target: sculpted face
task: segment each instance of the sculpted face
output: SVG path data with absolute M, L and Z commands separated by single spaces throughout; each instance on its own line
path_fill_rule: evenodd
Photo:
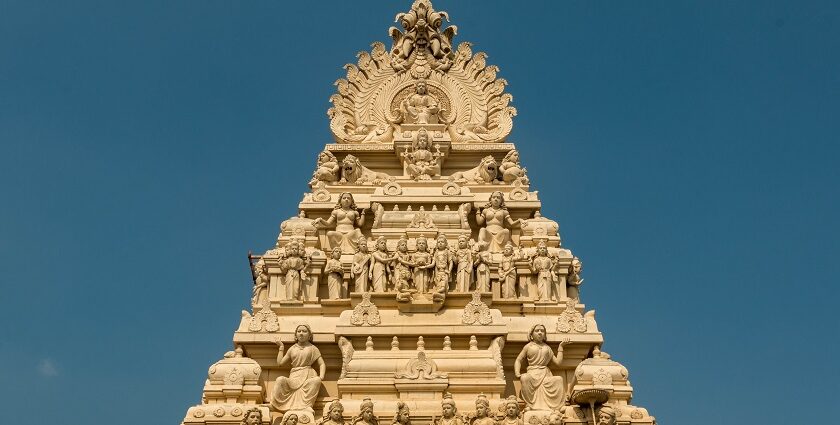
M 403 253 L 407 251 L 407 243 L 405 240 L 401 240 L 398 244 L 398 250 Z
M 417 241 L 417 250 L 420 251 L 427 251 L 428 247 L 428 244 L 426 240 L 424 239 L 420 239 L 418 240 Z
M 505 408 L 505 412 L 507 417 L 509 418 L 513 418 L 518 416 L 519 410 L 518 405 L 514 403 L 508 403 Z
M 332 250 L 332 258 L 337 260 L 341 258 L 341 250 L 337 248 Z
M 614 420 L 612 416 L 607 412 L 602 411 L 598 413 L 598 425 L 614 425 Z
M 445 238 L 439 238 L 437 241 L 437 248 L 440 250 L 446 249 L 448 246 L 447 247 L 447 242 Z
M 509 158 L 511 162 L 518 163 L 519 161 L 519 156 L 518 152 L 514 151 L 510 156 Z
M 459 240 L 459 248 L 463 248 L 461 249 L 467 248 L 467 240 L 462 238 L 460 239 Z
M 343 209 L 344 208 L 349 208 L 353 203 L 353 198 L 351 194 L 349 193 L 343 193 L 340 198 L 340 203 Z
M 408 409 L 404 409 L 400 410 L 398 417 L 400 423 L 404 424 L 408 424 L 410 420 L 410 413 Z
M 360 252 L 365 253 L 369 252 L 368 251 L 368 247 L 367 240 L 363 239 L 361 239 L 360 241 L 359 239 L 358 245 Z
M 299 343 L 309 342 L 311 337 L 310 331 L 307 327 L 303 325 L 299 325 L 296 329 L 295 334 L 296 341 Z
M 362 413 L 362 418 L 363 418 L 365 422 L 372 423 L 373 419 L 373 413 L 372 409 L 365 409 Z
M 335 422 L 339 422 L 341 420 L 343 413 L 343 407 L 339 404 L 334 404 L 330 411 L 330 419 Z
M 447 419 L 452 417 L 453 415 L 454 417 L 455 410 L 454 406 L 448 403 L 447 404 L 443 404 L 442 409 L 442 413 L 443 417 L 447 418 Z
M 418 94 L 425 95 L 427 92 L 427 88 L 426 83 L 421 81 L 417 83 L 415 87 L 416 89 L 416 93 Z
M 477 406 L 476 404 L 476 416 L 480 418 L 486 417 L 488 412 L 487 411 L 487 407 L 482 404 L 478 404 Z
M 509 245 L 506 245 L 504 249 L 504 255 L 507 256 L 511 256 L 513 253 L 513 247 Z
M 376 245 L 378 250 L 382 251 L 386 251 L 387 249 L 387 244 L 385 240 L 383 239 L 384 240 L 379 240 Z
M 246 425 L 259 425 L 261 421 L 261 413 L 257 411 L 250 411 L 247 415 L 245 422 Z
M 542 325 L 537 325 L 533 330 L 531 334 L 533 341 L 538 342 L 540 343 L 545 341 L 546 331 L 545 327 Z
M 492 207 L 497 208 L 501 207 L 501 206 L 503 202 L 503 197 L 501 193 L 499 192 L 495 192 L 491 195 L 490 199 L 490 203 Z
M 541 247 L 538 247 L 538 251 L 539 255 L 543 256 L 547 256 L 547 247 L 543 246 L 539 246 Z
M 291 416 L 290 414 L 285 423 L 285 425 L 297 425 L 298 421 L 297 415 L 292 414 Z

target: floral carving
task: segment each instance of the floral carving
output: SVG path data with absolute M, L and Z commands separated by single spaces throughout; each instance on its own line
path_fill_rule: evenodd
M 578 300 L 574 298 L 567 300 L 565 310 L 560 315 L 557 320 L 557 332 L 566 333 L 574 332 L 583 333 L 587 331 L 587 324 L 580 312 L 576 310 L 575 306 Z
M 399 379 L 423 380 L 442 379 L 448 378 L 446 373 L 437 373 L 437 364 L 432 360 L 427 358 L 424 351 L 418 351 L 416 358 L 411 360 L 407 363 L 403 372 L 395 374 L 395 377 Z
M 461 317 L 462 323 L 469 325 L 475 324 L 486 325 L 492 323 L 492 316 L 489 308 L 481 299 L 481 294 L 475 291 L 472 295 L 472 300 L 465 307 Z
M 277 316 L 271 309 L 268 300 L 265 300 L 258 310 L 251 318 L 247 329 L 252 332 L 259 332 L 264 331 L 271 332 L 275 332 L 279 330 L 279 321 Z
M 363 293 L 362 297 L 363 297 L 362 301 L 355 307 L 350 319 L 351 324 L 358 326 L 365 326 L 363 325 L 374 326 L 381 323 L 380 315 L 378 309 L 375 304 L 372 303 L 370 293 Z

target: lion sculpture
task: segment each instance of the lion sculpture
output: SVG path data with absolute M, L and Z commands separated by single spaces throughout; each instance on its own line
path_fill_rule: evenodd
M 393 178 L 387 174 L 373 171 L 363 165 L 359 159 L 350 153 L 341 161 L 341 178 L 340 183 L 351 184 L 368 184 L 379 185 L 389 181 Z
M 464 183 L 476 183 L 480 184 L 485 183 L 498 183 L 499 169 L 498 163 L 493 156 L 488 155 L 482 159 L 478 166 L 463 172 L 457 172 L 452 175 L 452 179 L 457 182 Z

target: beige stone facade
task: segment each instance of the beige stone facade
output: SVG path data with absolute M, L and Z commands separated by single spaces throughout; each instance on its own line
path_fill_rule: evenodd
M 183 425 L 235 424 L 386 423 L 442 424 L 654 424 L 646 409 L 630 405 L 632 394 L 627 369 L 599 349 L 603 341 L 593 313 L 581 302 L 582 262 L 561 244 L 558 223 L 540 215 L 541 203 L 513 144 L 506 140 L 516 113 L 496 66 L 486 64 L 484 53 L 472 53 L 469 43 L 454 44 L 455 30 L 444 11 L 436 11 L 428 0 L 418 0 L 396 18 L 401 28 L 390 28 L 391 47 L 375 42 L 371 51 L 359 53 L 359 63 L 347 65 L 347 78 L 339 80 L 328 115 L 334 139 L 316 158 L 309 191 L 298 204 L 300 214 L 282 222 L 276 246 L 251 259 L 254 284 L 251 312 L 245 310 L 232 340 L 236 348 L 210 367 L 201 403 L 188 409 Z

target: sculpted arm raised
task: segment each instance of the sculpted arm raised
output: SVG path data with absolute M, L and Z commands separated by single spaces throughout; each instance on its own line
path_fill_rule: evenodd
M 366 209 L 361 209 L 359 213 L 358 212 L 358 217 L 356 221 L 357 227 L 361 227 L 364 225 L 365 221 L 365 217 Z
M 559 343 L 557 348 L 557 352 L 553 359 L 553 363 L 557 366 L 559 367 L 562 363 L 563 357 L 564 346 L 570 343 L 570 339 L 568 338 L 564 338 Z
M 289 363 L 290 359 L 290 352 L 285 352 L 285 348 L 283 343 L 279 337 L 275 341 L 276 345 L 278 345 L 279 351 L 278 350 L 277 360 L 278 366 L 283 366 L 288 363 Z

